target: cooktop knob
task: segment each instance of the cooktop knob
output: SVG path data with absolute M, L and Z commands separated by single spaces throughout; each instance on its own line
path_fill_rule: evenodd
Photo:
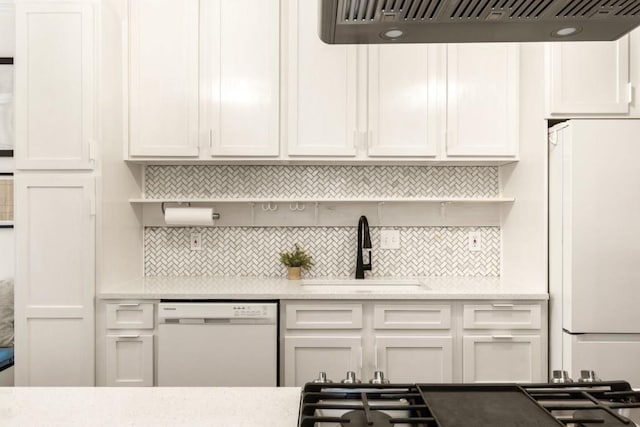
M 348 371 L 346 374 L 346 378 L 341 381 L 341 383 L 346 384 L 359 384 L 362 382 L 356 378 L 356 374 L 352 371 Z
M 558 370 L 554 370 L 552 373 L 552 378 L 551 382 L 554 383 L 572 383 L 573 381 L 569 376 L 567 372 L 568 371 Z
M 319 372 L 319 374 L 318 378 L 313 380 L 312 382 L 315 383 L 325 384 L 327 383 L 331 383 L 334 381 L 327 379 L 326 372 Z
M 384 373 L 381 371 L 375 371 L 374 374 L 374 378 L 370 380 L 371 385 L 372 384 L 387 384 L 390 382 L 389 380 L 384 378 Z
M 599 380 L 594 371 L 588 370 L 582 370 L 580 371 L 581 375 L 578 381 L 581 382 L 586 382 L 588 383 L 600 381 Z

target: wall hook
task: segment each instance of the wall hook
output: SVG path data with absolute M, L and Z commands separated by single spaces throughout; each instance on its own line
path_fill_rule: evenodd
M 289 205 L 289 209 L 292 211 L 304 211 L 305 209 L 305 205 L 304 203 L 294 202 L 296 203 L 291 202 Z
M 278 209 L 278 205 L 275 203 L 269 202 L 267 203 L 263 203 L 261 207 L 264 212 L 269 211 L 274 212 Z

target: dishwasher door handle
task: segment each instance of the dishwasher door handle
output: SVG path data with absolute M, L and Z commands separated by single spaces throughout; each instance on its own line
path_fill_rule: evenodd
M 181 318 L 175 319 L 165 319 L 164 323 L 169 324 L 189 325 L 208 324 L 230 324 L 232 319 L 226 318 Z

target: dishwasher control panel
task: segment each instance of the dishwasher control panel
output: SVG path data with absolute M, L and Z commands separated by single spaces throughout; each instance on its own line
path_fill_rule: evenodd
M 268 315 L 268 307 L 265 305 L 259 306 L 261 305 L 238 305 L 233 307 L 234 313 L 234 317 L 263 317 Z
M 196 302 L 172 303 L 160 303 L 158 307 L 159 311 L 158 316 L 159 323 L 172 322 L 179 320 L 212 320 L 216 319 L 221 320 L 234 320 L 249 319 L 257 321 L 277 322 L 277 304 L 273 303 L 261 303 L 257 302 L 253 303 L 239 302 L 226 303 L 206 302 Z

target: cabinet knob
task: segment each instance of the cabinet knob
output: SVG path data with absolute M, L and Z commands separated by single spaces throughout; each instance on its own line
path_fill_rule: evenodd
M 326 372 L 322 372 L 322 370 L 319 374 L 318 378 L 313 380 L 312 382 L 322 384 L 330 383 L 334 382 L 332 380 L 328 380 L 327 377 Z
M 341 381 L 342 384 L 359 384 L 362 382 L 356 378 L 356 375 L 354 371 L 348 371 L 346 374 L 346 378 Z

